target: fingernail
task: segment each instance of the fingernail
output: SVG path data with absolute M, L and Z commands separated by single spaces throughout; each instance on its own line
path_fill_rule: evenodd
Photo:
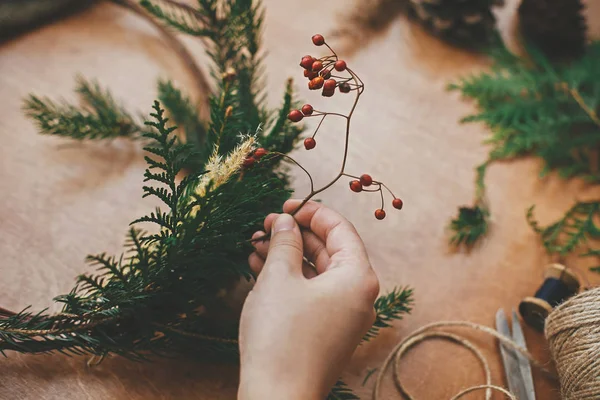
M 274 234 L 278 232 L 284 231 L 293 230 L 293 229 L 295 225 L 295 221 L 293 217 L 291 215 L 287 214 L 281 214 L 275 221 L 273 225 L 272 233 Z

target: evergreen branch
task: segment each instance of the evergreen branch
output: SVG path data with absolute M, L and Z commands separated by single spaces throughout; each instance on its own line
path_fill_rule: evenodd
M 491 136 L 484 142 L 491 146 L 489 160 L 478 169 L 476 200 L 474 208 L 462 207 L 457 218 L 451 222 L 451 228 L 455 233 L 451 239 L 451 243 L 472 245 L 488 231 L 489 209 L 483 200 L 485 195 L 484 172 L 491 162 L 525 156 L 540 157 L 544 162 L 543 175 L 555 171 L 563 178 L 580 177 L 591 182 L 600 182 L 600 176 L 597 163 L 600 152 L 600 121 L 598 114 L 600 82 L 597 78 L 597 71 L 600 66 L 600 42 L 596 41 L 589 45 L 585 56 L 571 64 L 554 65 L 540 52 L 533 48 L 528 48 L 530 58 L 520 58 L 512 54 L 502 45 L 491 52 L 494 63 L 491 71 L 464 78 L 449 87 L 476 101 L 478 111 L 462 121 L 467 122 L 484 122 L 491 130 Z M 564 235 L 569 229 L 582 233 L 579 226 L 562 226 L 560 221 L 556 225 L 544 229 L 544 240 L 548 247 L 558 246 L 556 252 L 572 251 L 585 236 L 574 234 L 562 245 L 557 244 L 554 237 Z M 569 219 L 570 213 L 562 220 L 563 224 L 580 223 Z
M 302 131 L 297 125 L 290 122 L 288 116 L 291 110 L 299 108 L 299 103 L 293 99 L 293 82 L 290 78 L 286 85 L 286 89 L 284 94 L 283 103 L 276 116 L 273 124 L 268 133 L 262 136 L 262 140 L 265 148 L 270 151 L 277 151 L 283 153 L 287 153 L 292 151 Z
M 387 294 L 388 295 L 381 296 L 376 300 L 374 306 L 376 313 L 376 319 L 372 326 L 363 339 L 363 341 L 367 341 L 377 336 L 381 328 L 390 327 L 393 320 L 401 320 L 404 314 L 410 313 L 412 309 L 413 297 L 413 290 L 405 287 L 403 288 L 396 288 Z
M 450 243 L 455 247 L 465 246 L 467 249 L 473 246 L 480 239 L 485 236 L 489 228 L 489 211 L 483 206 L 478 205 L 471 207 L 460 207 L 459 212 L 457 217 L 450 222 L 450 229 L 453 233 L 450 239 Z
M 148 0 L 142 0 L 139 4 L 155 17 L 182 32 L 194 36 L 204 37 L 211 36 L 212 32 L 208 29 L 203 28 L 204 24 L 200 24 L 203 18 L 202 14 L 185 4 L 173 1 L 161 0 L 152 1 Z
M 56 301 L 63 304 L 63 312 L 57 315 L 41 314 L 37 317 L 12 318 L 14 314 L 2 312 L 0 327 L 0 351 L 39 352 L 57 351 L 79 354 L 87 353 L 102 356 L 113 353 L 137 360 L 146 359 L 148 355 L 191 354 L 201 356 L 214 351 L 236 354 L 235 343 L 220 343 L 210 340 L 200 340 L 195 334 L 208 338 L 233 338 L 237 336 L 237 321 L 226 322 L 217 319 L 227 305 L 216 295 L 241 277 L 251 277 L 246 258 L 253 248 L 246 240 L 269 213 L 277 210 L 290 195 L 286 174 L 273 170 L 274 164 L 265 162 L 241 174 L 239 170 L 232 171 L 225 183 L 205 185 L 201 195 L 196 193 L 199 183 L 198 172 L 207 161 L 201 154 L 210 155 L 216 147 L 225 161 L 244 139 L 238 134 L 254 131 L 258 125 L 269 125 L 268 113 L 255 85 L 260 65 L 258 41 L 262 12 L 247 1 L 227 0 L 222 12 L 216 13 L 216 1 L 201 1 L 198 12 L 204 15 L 209 29 L 220 34 L 208 39 L 217 72 L 216 93 L 211 99 L 210 129 L 202 144 L 183 145 L 176 139 L 174 129 L 168 126 L 162 109 L 156 103 L 152 120 L 147 123 L 149 130 L 140 127 L 136 137 L 143 135 L 148 153 L 144 195 L 158 196 L 167 208 L 139 218 L 136 222 L 152 222 L 158 225 L 158 232 L 147 233 L 131 229 L 121 257 L 98 256 L 90 259 L 103 268 L 98 275 L 83 275 L 78 278 L 76 287 L 68 294 L 56 297 Z M 170 84 L 159 88 L 169 104 L 171 115 L 175 120 L 186 121 L 184 127 L 206 125 L 195 115 L 192 104 Z M 85 93 L 97 108 L 117 103 L 93 97 L 93 86 Z M 189 165 L 198 166 L 194 173 L 181 179 L 177 176 Z M 98 119 L 111 113 L 93 113 L 72 108 L 80 114 Z M 270 131 L 275 144 L 278 136 L 290 131 L 285 128 L 280 132 Z M 53 335 L 39 336 L 41 330 L 56 329 Z M 63 115 L 65 124 L 72 124 L 68 115 Z M 235 73 L 223 75 L 228 69 L 233 69 Z
M 199 106 L 192 103 L 191 99 L 187 97 L 169 81 L 160 80 L 158 86 L 158 99 L 168 112 L 175 124 L 184 129 L 185 135 L 185 142 L 191 145 L 193 151 L 199 153 L 189 160 L 199 165 L 191 165 L 190 168 L 194 172 L 200 169 L 203 163 L 196 160 L 202 160 L 206 161 L 210 155 L 209 150 L 209 146 L 207 146 L 208 134 L 206 125 L 200 118 L 198 111 Z
M 327 400 L 359 400 L 359 397 L 355 395 L 352 391 L 342 380 L 338 380 L 331 390 L 326 399 Z
M 103 253 L 99 255 L 88 255 L 85 260 L 92 265 L 98 267 L 98 270 L 106 270 L 106 272 L 100 276 L 105 276 L 110 275 L 115 278 L 121 281 L 125 284 L 127 283 L 127 279 L 123 272 L 121 260 L 117 261 L 115 257 L 109 256 Z
M 76 92 L 80 94 L 84 102 L 85 107 L 76 107 L 67 103 L 57 104 L 49 99 L 30 95 L 24 105 L 24 110 L 29 117 L 35 120 L 41 133 L 67 137 L 78 140 L 88 140 L 109 139 L 124 137 L 135 139 L 139 138 L 142 129 L 133 119 L 127 111 L 115 101 L 108 91 L 104 90 L 95 82 L 89 82 L 80 77 L 77 81 Z
M 540 235 L 543 244 L 549 254 L 557 254 L 563 256 L 572 252 L 584 245 L 591 239 L 596 239 L 600 238 L 600 228 L 596 225 L 595 220 L 600 217 L 600 201 L 594 201 L 590 202 L 580 202 L 575 204 L 561 219 L 546 227 L 541 228 L 533 216 L 534 206 L 528 210 L 527 219 L 531 227 Z M 580 254 L 583 256 L 597 256 L 596 251 L 589 251 Z

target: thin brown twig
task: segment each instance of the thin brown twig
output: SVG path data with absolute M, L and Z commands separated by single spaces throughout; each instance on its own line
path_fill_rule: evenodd
M 38 330 L 22 329 L 17 329 L 3 328 L 1 332 L 10 333 L 31 336 L 36 336 L 57 335 L 77 332 L 82 330 L 89 329 L 102 324 L 108 321 L 112 321 L 114 318 L 106 318 L 98 320 L 87 323 L 83 323 L 70 328 L 60 329 L 55 328 L 53 329 Z
M 153 323 L 153 325 L 161 329 L 185 336 L 203 340 L 216 342 L 223 343 L 234 344 L 238 344 L 238 340 L 211 336 L 186 331 L 176 328 L 170 327 L 170 326 L 158 323 Z
M 302 201 L 295 210 L 290 213 L 290 215 L 294 216 L 313 198 L 320 193 L 326 190 L 335 184 L 344 175 L 348 157 L 351 119 L 361 96 L 364 90 L 364 83 L 360 79 L 350 68 L 346 68 L 351 77 L 355 82 L 356 86 L 356 96 L 348 115 L 345 115 L 337 113 L 319 112 L 323 117 L 319 123 L 317 128 L 312 136 L 313 138 L 315 136 L 323 121 L 328 115 L 333 115 L 342 117 L 346 119 L 345 137 L 344 146 L 343 158 L 340 170 L 336 176 L 328 183 L 318 189 L 314 189 L 312 177 L 307 170 L 289 156 L 286 157 L 302 168 L 307 174 L 311 182 L 311 191 Z M 270 236 L 266 234 L 254 239 L 250 239 L 250 242 L 264 241 Z M 338 57 L 334 50 L 326 43 L 325 44 L 331 51 L 336 61 Z
M 600 119 L 595 111 L 586 104 L 579 91 L 575 88 L 571 88 L 567 83 L 563 83 L 563 88 L 569 92 L 574 99 L 578 104 L 596 125 L 600 127 Z

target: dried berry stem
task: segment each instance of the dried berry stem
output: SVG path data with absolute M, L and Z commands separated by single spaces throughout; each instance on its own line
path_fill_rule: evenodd
M 386 185 L 381 182 L 375 181 L 367 174 L 359 177 L 348 174 L 344 171 L 347 167 L 351 121 L 353 115 L 364 89 L 364 84 L 357 74 L 347 66 L 346 62 L 339 59 L 334 50 L 327 44 L 322 36 L 318 34 L 313 37 L 313 43 L 318 46 L 325 45 L 333 54 L 317 59 L 309 55 L 302 57 L 300 64 L 304 69 L 304 76 L 309 79 L 309 90 L 323 89 L 322 96 L 331 97 L 337 87 L 341 93 L 347 93 L 353 90 L 356 91 L 356 96 L 347 115 L 316 110 L 309 104 L 305 104 L 301 110 L 291 110 L 288 117 L 292 122 L 298 122 L 307 117 L 321 117 L 313 135 L 305 140 L 304 145 L 307 150 L 313 149 L 316 145 L 315 137 L 327 116 L 338 116 L 346 119 L 343 157 L 339 172 L 334 178 L 322 187 L 315 189 L 313 179 L 309 171 L 291 157 L 281 153 L 270 153 L 276 156 L 285 158 L 301 168 L 308 175 L 310 182 L 310 192 L 290 214 L 294 216 L 313 198 L 331 187 L 344 176 L 357 179 L 351 183 L 351 190 L 358 193 L 362 191 L 371 192 L 379 192 L 381 199 L 381 209 L 376 210 L 375 215 L 377 219 L 385 219 L 383 187 L 394 197 L 393 206 L 398 209 L 402 208 L 402 203 Z M 330 74 L 334 70 L 341 72 L 346 71 L 351 77 Z M 267 239 L 269 235 L 264 235 L 251 241 L 261 241 Z M 372 185 L 375 186 L 371 189 L 363 189 Z M 339 80 L 330 79 L 333 77 Z
M 340 171 L 335 178 L 334 178 L 328 183 L 319 189 L 315 190 L 311 187 L 311 191 L 294 211 L 289 214 L 293 216 L 297 214 L 305 204 L 318 194 L 326 190 L 337 182 L 344 174 L 345 168 L 347 163 L 347 159 L 349 146 L 350 128 L 352 115 L 364 90 L 364 85 L 355 73 L 348 68 L 347 70 L 352 76 L 355 81 L 358 88 L 356 91 L 356 96 L 348 116 L 335 113 L 326 113 L 319 124 L 318 129 L 326 116 L 329 115 L 338 115 L 346 118 L 346 128 L 343 160 Z M 337 59 L 337 55 L 332 51 Z M 313 138 L 317 132 L 315 131 Z M 327 47 L 331 48 L 326 44 Z M 311 179 L 311 184 L 312 182 L 312 176 Z

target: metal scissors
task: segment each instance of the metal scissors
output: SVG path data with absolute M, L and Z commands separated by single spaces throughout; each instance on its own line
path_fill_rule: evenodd
M 535 400 L 535 392 L 530 361 L 520 353 L 516 352 L 500 342 L 499 347 L 501 352 L 504 368 L 509 389 L 516 397 L 519 400 Z M 496 314 L 496 327 L 497 331 L 523 348 L 527 348 L 522 328 L 517 314 L 515 310 L 512 311 L 512 332 L 505 313 L 503 309 L 499 309 Z

